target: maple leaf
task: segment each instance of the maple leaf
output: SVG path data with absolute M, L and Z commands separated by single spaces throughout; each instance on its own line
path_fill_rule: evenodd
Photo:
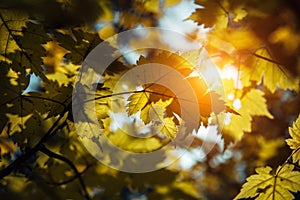
M 261 47 L 262 43 L 261 41 L 250 28 L 246 27 L 237 30 L 230 28 L 228 28 L 224 30 L 215 30 L 209 33 L 208 36 L 207 47 L 209 52 L 212 48 L 215 51 L 220 51 L 232 57 L 236 56 L 236 54 L 240 54 L 243 55 L 244 51 L 251 51 Z
M 213 91 L 209 91 L 206 81 L 199 77 L 189 77 L 185 79 L 189 82 L 189 83 L 195 92 L 196 93 L 197 101 L 201 116 L 205 118 L 208 118 L 212 112 L 213 112 L 217 114 L 225 110 L 225 106 L 223 101 L 221 100 L 220 99 L 220 95 Z
M 164 105 L 166 108 L 166 112 L 167 116 L 172 117 L 174 114 L 175 113 L 178 115 L 182 114 L 181 113 L 179 101 L 176 97 L 176 96 L 172 91 L 165 87 L 159 84 L 148 84 L 144 86 L 147 92 L 148 91 L 149 92 L 149 96 L 148 103 L 163 101 L 169 102 L 168 104 L 164 104 Z M 177 125 L 180 122 L 176 119 L 174 119 Z M 170 101 L 168 100 L 173 99 Z
M 192 20 L 196 22 L 200 25 L 203 24 L 207 27 L 211 27 L 215 26 L 218 29 L 223 29 L 227 27 L 230 23 L 232 21 L 236 22 L 244 18 L 247 14 L 247 13 L 244 9 L 244 5 L 237 3 L 233 3 L 226 0 L 212 0 L 214 1 L 206 0 L 196 0 L 195 4 L 199 4 L 203 8 L 197 8 L 188 19 Z
M 136 113 L 140 110 L 142 110 L 146 105 L 149 100 L 149 94 L 146 92 L 139 92 L 141 93 L 136 93 L 130 96 L 128 100 L 129 101 L 128 106 L 128 113 L 131 115 Z
M 156 101 L 149 101 L 149 96 L 151 96 L 151 94 L 147 92 L 143 92 L 139 93 L 136 93 L 130 96 L 128 100 L 129 100 L 128 107 L 128 113 L 131 115 L 136 113 L 141 110 L 140 117 L 144 122 L 146 124 L 150 123 L 151 121 L 155 124 L 154 125 L 157 130 L 171 138 L 174 138 L 178 130 L 174 121 L 174 116 L 170 117 L 166 117 L 167 113 L 167 109 L 172 103 L 173 99 L 172 98 L 165 100 L 167 101 L 162 101 L 162 99 L 160 99 Z
M 173 99 L 172 98 L 164 102 L 160 99 L 158 102 L 154 103 L 151 104 L 151 108 L 149 110 L 149 115 L 150 119 L 154 122 L 154 124 L 158 130 L 162 133 L 166 135 L 170 138 L 174 138 L 175 137 L 178 130 L 174 121 L 174 117 L 165 117 L 166 113 L 166 107 L 170 105 Z
M 143 94 L 133 94 L 131 98 L 135 101 L 128 103 L 130 114 L 135 113 L 140 110 L 141 112 L 140 116 L 145 123 L 149 123 L 151 121 L 148 115 L 148 113 L 151 108 L 151 103 L 161 101 L 159 100 L 166 101 L 172 99 L 171 103 L 166 106 L 166 116 L 174 120 L 175 124 L 179 125 L 179 120 L 174 116 L 174 112 L 177 116 L 181 116 L 183 111 L 189 113 L 189 109 L 196 110 L 191 106 L 180 107 L 180 102 L 185 101 L 189 101 L 192 97 L 184 95 L 186 91 L 192 89 L 195 95 L 196 101 L 192 106 L 198 106 L 201 116 L 197 121 L 199 121 L 199 126 L 201 120 L 209 117 L 212 112 L 218 113 L 225 110 L 224 102 L 220 100 L 220 96 L 216 93 L 212 91 L 209 91 L 207 84 L 200 76 L 189 76 L 193 71 L 198 63 L 200 51 L 195 51 L 184 53 L 179 56 L 177 54 L 164 51 L 155 52 L 148 57 L 142 57 L 138 60 L 137 65 L 141 65 L 151 63 L 156 63 L 165 65 L 170 67 L 177 72 L 181 74 L 183 79 L 188 82 L 187 86 L 178 86 L 178 91 L 174 92 L 165 86 L 155 83 L 143 85 L 144 91 L 148 92 L 149 96 L 147 97 Z M 172 78 L 169 74 L 162 74 L 161 77 L 168 76 L 170 80 Z M 185 97 L 178 97 L 180 95 Z
M 39 76 L 44 82 L 48 81 L 47 77 L 44 75 L 42 67 L 42 57 L 45 53 L 45 49 L 40 44 L 44 44 L 50 40 L 49 36 L 45 32 L 41 25 L 30 22 L 27 16 L 21 12 L 1 9 L 0 20 L 0 35 L 1 39 L 0 46 L 0 60 L 8 62 L 15 62 L 30 70 L 29 72 L 32 73 L 32 72 Z
M 7 113 L 6 115 L 9 120 L 8 119 L 9 127 L 9 132 L 11 135 L 17 132 L 20 133 L 26 128 L 25 124 L 32 115 L 33 114 L 30 114 L 26 116 L 12 115 L 14 114 Z
M 223 133 L 228 135 L 234 139 L 236 140 L 240 140 L 245 132 L 251 132 L 251 125 L 252 117 L 255 116 L 265 116 L 271 119 L 273 118 L 273 117 L 268 110 L 266 104 L 266 99 L 262 96 L 265 94 L 261 91 L 256 89 L 251 89 L 251 90 L 244 95 L 244 96 L 239 97 L 234 101 L 239 102 L 240 106 L 240 108 L 236 111 L 241 115 L 230 114 L 230 123 L 226 124 L 223 128 Z
M 164 117 L 165 117 L 166 111 L 166 107 L 170 105 L 173 99 L 172 98 L 166 101 L 162 101 L 161 99 L 154 103 L 153 101 L 151 104 L 151 108 L 149 110 L 149 117 L 153 120 L 159 120 Z
M 266 48 L 261 48 L 256 51 L 253 56 L 250 60 L 246 62 L 246 65 L 253 66 L 251 68 L 243 66 L 242 71 L 243 71 L 242 76 L 243 85 L 246 86 L 250 85 L 250 81 L 255 81 L 259 84 L 263 81 L 263 85 L 267 87 L 273 94 L 277 88 L 277 87 L 285 90 L 288 89 L 299 91 L 300 80 L 294 77 L 286 71 L 284 69 L 282 65 L 273 60 L 270 54 Z
M 266 200 L 277 199 L 279 200 L 294 199 L 292 192 L 296 192 L 300 190 L 300 182 L 299 184 L 300 176 L 300 172 L 296 171 L 293 171 L 293 165 L 287 164 L 281 167 L 279 166 L 275 174 L 271 174 L 272 168 L 270 166 L 257 168 L 256 169 L 257 174 L 251 176 L 247 178 L 247 182 L 243 185 L 241 190 L 239 194 L 235 198 L 235 200 L 245 198 L 249 198 L 254 197 L 260 200 Z
M 175 123 L 173 119 L 175 117 L 170 117 L 172 118 L 164 118 L 161 120 L 161 124 L 158 125 L 159 129 L 160 129 L 161 133 L 165 134 L 170 138 L 174 139 L 178 130 L 178 128 L 177 128 Z
M 90 51 L 95 47 L 101 42 L 101 40 L 98 35 L 94 33 L 86 32 L 80 29 L 74 29 L 69 32 L 65 31 L 65 33 L 63 32 L 57 32 L 54 34 L 56 39 L 60 44 L 60 46 L 64 48 L 68 51 L 71 51 L 64 56 L 69 59 L 74 64 L 81 65 L 83 61 Z
M 4 58 L 10 53 L 12 53 L 16 50 L 20 50 L 20 49 L 17 43 L 13 38 L 17 35 L 22 35 L 22 28 L 26 26 L 26 22 L 28 21 L 28 16 L 25 14 L 21 12 L 17 11 L 12 11 L 4 9 L 1 9 L 0 20 L 0 39 L 1 37 L 0 44 L 0 60 L 5 60 L 8 58 Z
M 300 150 L 299 152 L 300 146 L 300 114 L 295 122 L 294 122 L 292 127 L 289 127 L 289 132 L 292 138 L 293 139 L 287 139 L 286 141 L 290 148 L 294 150 L 292 155 L 293 159 L 293 162 L 298 162 L 300 165 Z
M 226 28 L 228 21 L 228 17 L 226 11 L 220 6 L 220 2 L 218 1 L 211 1 L 201 0 L 196 2 L 205 8 L 197 8 L 188 19 L 195 21 L 200 25 L 203 24 L 207 27 L 212 27 L 215 25 L 222 28 Z
M 62 61 L 63 57 L 67 52 L 65 49 L 60 46 L 59 46 L 58 42 L 54 41 L 51 41 L 44 45 L 46 52 L 45 58 L 44 56 L 43 58 L 43 62 L 47 70 L 46 73 L 53 73 L 61 70 Z
M 188 76 L 193 70 L 195 62 L 194 60 L 198 58 L 196 57 L 199 56 L 199 51 L 197 51 L 190 53 L 185 53 L 181 55 L 179 55 L 175 53 L 164 51 L 156 51 L 151 55 L 147 57 L 145 57 L 141 56 L 139 60 L 137 61 L 137 65 L 141 65 L 151 63 L 157 63 L 172 67 L 184 76 Z

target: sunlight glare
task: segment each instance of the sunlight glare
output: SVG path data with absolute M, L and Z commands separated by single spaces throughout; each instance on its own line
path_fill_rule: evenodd
M 222 79 L 233 79 L 236 84 L 235 86 L 237 89 L 241 89 L 242 88 L 242 84 L 240 79 L 239 81 L 239 73 L 238 68 L 231 64 L 226 64 L 223 69 L 218 69 L 220 70 L 220 74 Z

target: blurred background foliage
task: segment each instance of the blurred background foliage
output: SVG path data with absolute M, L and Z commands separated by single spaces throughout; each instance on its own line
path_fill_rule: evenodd
M 85 0 L 1 0 L 0 5 L 0 74 L 2 82 L 0 88 L 1 99 L 0 126 L 0 168 L 0 199 L 119 199 L 129 200 L 138 199 L 232 199 L 237 195 L 246 178 L 253 173 L 256 167 L 268 165 L 274 168 L 285 162 L 291 152 L 284 140 L 290 137 L 288 128 L 297 117 L 300 111 L 299 96 L 300 50 L 300 2 L 296 0 L 239 1 L 235 0 L 173 0 Z M 174 29 L 184 32 L 188 38 L 198 41 L 203 45 L 219 69 L 225 89 L 226 105 L 236 110 L 239 114 L 228 112 L 211 115 L 212 124 L 217 124 L 216 119 L 230 119 L 221 130 L 224 148 L 215 147 L 204 159 L 199 159 L 197 151 L 201 146 L 195 142 L 185 156 L 170 167 L 153 172 L 138 174 L 120 172 L 105 166 L 92 157 L 82 144 L 75 130 L 70 106 L 74 80 L 83 61 L 89 52 L 100 42 L 117 33 L 139 27 L 157 27 Z M 110 92 L 109 84 L 113 85 L 120 75 L 134 65 L 128 58 L 123 57 L 111 64 L 106 77 L 106 91 L 100 90 L 102 95 Z M 101 101 L 99 107 L 99 120 L 109 119 L 109 104 L 105 101 Z M 144 57 L 152 59 L 156 52 L 148 52 Z M 115 48 L 123 44 L 110 44 Z M 174 14 L 179 10 L 185 14 Z M 299 192 L 293 195 L 299 199 Z M 181 163 L 191 163 L 188 167 Z

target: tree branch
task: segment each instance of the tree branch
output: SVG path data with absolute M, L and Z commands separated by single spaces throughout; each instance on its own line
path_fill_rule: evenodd
M 44 180 L 45 182 L 46 183 L 50 185 L 58 186 L 67 184 L 80 177 L 77 175 L 74 176 L 66 180 L 59 182 L 51 182 Z M 79 173 L 80 176 L 86 172 L 91 166 L 92 165 L 88 165 L 83 171 Z
M 47 132 L 35 146 L 27 152 L 22 155 L 15 160 L 7 166 L 7 167 L 0 171 L 0 179 L 1 179 L 6 176 L 7 176 L 11 173 L 22 163 L 23 163 L 27 160 L 33 155 L 38 152 L 43 144 L 56 134 L 56 132 L 64 126 L 65 126 L 65 121 L 61 122 L 61 121 L 66 113 L 68 112 L 71 106 L 71 102 L 64 110 L 59 117 L 53 124 Z
M 74 164 L 73 163 L 73 162 L 66 158 L 61 155 L 55 153 L 50 150 L 43 144 L 42 144 L 39 150 L 40 151 L 50 157 L 53 158 L 60 160 L 66 163 L 71 167 L 79 181 L 84 193 L 85 198 L 88 200 L 90 200 L 91 199 L 87 191 L 86 186 L 81 176 L 81 175 Z

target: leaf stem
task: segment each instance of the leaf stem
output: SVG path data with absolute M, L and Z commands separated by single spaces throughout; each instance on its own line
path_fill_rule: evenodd
M 278 175 L 279 173 L 285 165 L 290 163 L 290 159 L 291 160 L 293 155 L 298 151 L 300 150 L 300 146 L 299 148 L 295 149 L 285 161 L 280 167 L 277 171 L 275 175 Z

